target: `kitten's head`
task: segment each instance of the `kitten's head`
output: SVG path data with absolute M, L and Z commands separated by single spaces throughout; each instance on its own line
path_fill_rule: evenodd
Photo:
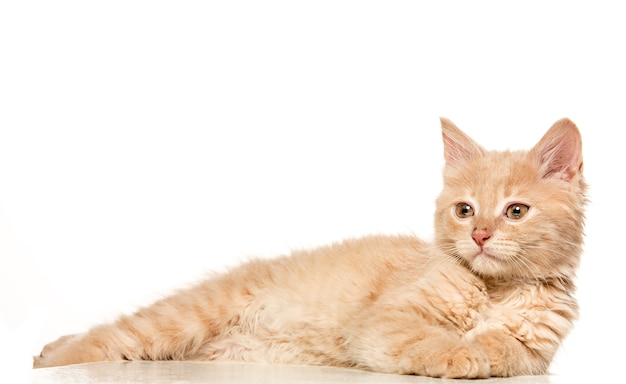
M 558 120 L 531 151 L 487 151 L 462 132 L 451 121 L 441 118 L 446 164 L 444 170 L 444 188 L 437 201 L 435 220 L 437 246 L 445 252 L 459 259 L 473 271 L 481 276 L 534 278 L 573 277 L 579 261 L 583 239 L 584 206 L 586 202 L 583 175 L 581 136 L 574 123 L 567 119 Z

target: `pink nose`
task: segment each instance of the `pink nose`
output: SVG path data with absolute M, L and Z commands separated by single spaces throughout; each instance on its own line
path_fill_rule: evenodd
M 472 236 L 476 244 L 482 247 L 485 243 L 491 236 L 489 232 L 487 230 L 483 229 L 477 229 L 473 231 Z

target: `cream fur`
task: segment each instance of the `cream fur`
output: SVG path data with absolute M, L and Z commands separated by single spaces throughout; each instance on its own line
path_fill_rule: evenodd
M 85 334 L 66 336 L 46 346 L 34 362 L 35 368 L 105 360 L 226 360 L 343 366 L 383 372 L 457 378 L 477 378 L 545 373 L 556 350 L 571 328 L 578 312 L 573 283 L 581 252 L 585 198 L 580 134 L 574 124 L 566 119 L 558 121 L 530 152 L 491 152 L 483 149 L 448 120 L 441 119 L 445 153 L 444 188 L 437 201 L 435 220 L 436 240 L 430 244 L 411 236 L 369 236 L 269 260 L 254 260 L 155 303 L 113 323 L 95 327 Z M 524 204 L 530 207 L 524 217 L 512 219 L 505 215 L 510 204 Z M 471 204 L 474 215 L 460 219 L 454 211 L 458 203 Z M 486 238 L 482 247 L 472 236 Z

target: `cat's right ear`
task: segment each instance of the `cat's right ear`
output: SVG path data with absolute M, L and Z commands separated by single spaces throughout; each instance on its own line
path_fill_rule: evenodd
M 456 165 L 466 161 L 476 156 L 484 153 L 484 149 L 473 140 L 465 134 L 453 123 L 449 120 L 443 117 L 440 118 L 441 123 L 444 148 L 444 157 L 446 161 L 446 165 Z

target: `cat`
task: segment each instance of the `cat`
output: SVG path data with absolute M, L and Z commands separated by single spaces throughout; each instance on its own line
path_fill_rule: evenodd
M 586 184 L 583 177 L 582 142 L 578 128 L 568 118 L 557 121 L 530 151 L 487 151 L 445 118 L 441 119 L 444 152 L 443 189 L 436 201 L 434 242 L 429 243 L 408 235 L 371 235 L 277 258 L 252 260 L 108 324 L 100 325 L 83 334 L 65 336 L 44 347 L 40 356 L 34 357 L 34 368 L 100 361 L 131 360 L 173 360 L 240 361 L 348 367 L 379 372 L 450 378 L 480 378 L 544 374 L 565 335 L 571 330 L 578 313 L 574 281 L 582 251 Z

